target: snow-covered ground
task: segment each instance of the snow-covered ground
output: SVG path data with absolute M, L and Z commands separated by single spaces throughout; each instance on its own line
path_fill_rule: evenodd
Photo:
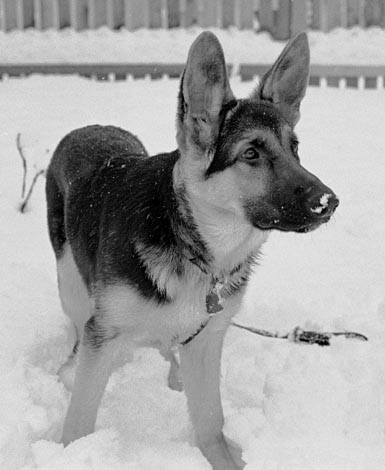
M 263 258 L 250 283 L 245 304 L 236 321 L 284 333 L 298 325 L 319 330 L 356 330 L 370 337 L 368 343 L 335 338 L 330 348 L 292 344 L 286 341 L 262 338 L 232 327 L 227 336 L 224 350 L 222 383 L 227 435 L 243 446 L 247 470 L 383 470 L 385 463 L 385 224 L 384 212 L 385 92 L 378 90 L 309 89 L 302 108 L 302 118 L 297 129 L 301 140 L 300 153 L 304 165 L 321 177 L 339 195 L 341 203 L 332 222 L 313 233 L 301 235 L 274 233 L 266 245 Z M 59 139 L 71 129 L 92 123 L 121 125 L 140 136 L 151 153 L 170 150 L 175 147 L 174 126 L 178 82 L 173 80 L 102 83 L 74 77 L 34 77 L 0 82 L 0 150 L 0 379 L 0 469 L 5 470 L 102 470 L 209 469 L 208 465 L 194 445 L 184 395 L 166 388 L 167 365 L 155 351 L 138 350 L 133 361 L 117 370 L 111 377 L 98 417 L 97 431 L 65 448 L 57 443 L 70 396 L 55 374 L 71 349 L 71 332 L 58 300 L 54 258 L 47 235 L 43 180 L 38 181 L 27 213 L 18 212 L 23 168 L 14 142 L 18 132 L 30 167 L 30 178 L 35 170 L 45 166 Z M 253 85 L 233 81 L 233 90 L 244 97 Z
M 126 63 L 159 62 L 164 63 L 184 63 L 190 45 L 202 29 L 197 28 L 162 30 L 151 30 L 141 29 L 132 33 L 124 29 L 117 32 L 104 28 L 79 32 L 68 29 L 60 31 L 50 30 L 42 32 L 31 30 L 6 33 L 0 32 L 0 63 L 97 63 L 101 62 Z M 385 65 L 385 30 L 378 27 L 363 29 L 355 27 L 350 29 L 338 28 L 326 34 L 318 31 L 309 31 L 309 37 L 312 54 L 312 64 Z M 235 65 L 242 63 L 271 63 L 282 48 L 282 42 L 272 40 L 268 33 L 257 34 L 252 31 L 240 31 L 233 28 L 228 30 L 212 29 L 219 38 L 224 48 L 226 59 Z

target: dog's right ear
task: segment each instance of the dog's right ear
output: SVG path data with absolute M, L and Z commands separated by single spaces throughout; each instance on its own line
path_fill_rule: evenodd
M 223 50 L 216 36 L 209 32 L 202 32 L 191 46 L 181 82 L 179 95 L 177 124 L 178 128 L 177 137 L 179 149 L 184 153 L 192 144 L 195 148 L 194 155 L 199 156 L 204 152 L 207 156 L 209 150 L 213 150 L 217 140 L 224 106 L 235 99 L 229 84 Z

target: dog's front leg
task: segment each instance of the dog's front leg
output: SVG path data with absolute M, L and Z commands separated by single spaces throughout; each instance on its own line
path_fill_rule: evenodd
M 93 432 L 97 415 L 98 408 L 112 369 L 114 351 L 116 347 L 116 339 L 104 329 L 100 325 L 95 317 L 91 317 L 85 326 L 83 340 L 79 352 L 79 362 L 77 367 L 73 391 L 70 404 L 65 421 L 62 436 L 62 442 L 66 445 L 77 439 Z
M 220 394 L 220 370 L 221 354 L 224 336 L 230 320 L 219 313 L 191 342 L 180 348 L 181 370 L 184 387 L 186 393 L 190 415 L 194 429 L 197 444 L 203 454 L 211 464 L 214 470 L 234 470 L 244 468 L 244 463 L 240 457 L 241 452 L 234 446 L 229 445 L 224 436 L 222 431 L 224 420 Z

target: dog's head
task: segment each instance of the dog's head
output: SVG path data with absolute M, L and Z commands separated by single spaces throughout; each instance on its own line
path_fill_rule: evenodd
M 332 191 L 300 164 L 298 153 L 298 142 L 294 129 L 300 115 L 299 109 L 306 90 L 309 74 L 309 48 L 306 34 L 302 33 L 289 42 L 277 60 L 248 99 L 236 100 L 230 88 L 223 52 L 219 42 L 212 33 L 204 32 L 195 41 L 191 47 L 180 87 L 177 123 L 177 139 L 181 156 L 180 164 L 187 189 L 221 211 L 228 211 L 262 230 L 276 229 L 286 231 L 307 232 L 329 220 L 338 204 L 338 199 Z

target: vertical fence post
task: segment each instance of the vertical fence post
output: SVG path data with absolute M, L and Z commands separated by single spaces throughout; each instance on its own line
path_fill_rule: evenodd
M 384 27 L 385 26 L 382 22 L 385 18 L 385 0 L 366 0 L 364 7 L 365 23 L 365 27 L 376 25 Z
M 333 0 L 320 0 L 320 27 L 322 31 L 327 32 L 341 24 L 341 9 L 339 1 Z
M 52 0 L 53 5 L 52 6 L 52 25 L 54 29 L 59 30 L 60 28 L 60 15 L 59 0 Z
M 258 17 L 261 31 L 262 30 L 266 30 L 272 33 L 273 33 L 274 29 L 274 17 L 273 13 L 272 2 L 269 0 L 260 0 L 259 11 L 259 15 Z
M 115 29 L 115 15 L 114 6 L 115 8 L 114 1 L 112 0 L 106 0 L 106 23 L 107 25 L 111 30 Z
M 43 29 L 52 27 L 59 30 L 60 24 L 60 18 L 59 5 L 58 0 L 34 0 L 34 14 L 35 28 L 42 30 Z
M 106 7 L 106 21 L 108 26 L 112 29 L 116 29 L 121 27 L 124 23 L 124 0 L 107 0 Z
M 162 6 L 163 0 L 147 0 L 144 4 L 146 10 L 145 17 L 147 18 L 145 27 L 150 28 L 160 28 L 162 24 Z
M 72 28 L 76 30 L 80 30 L 82 26 L 81 22 L 80 13 L 80 5 L 78 1 L 79 0 L 69 0 L 70 2 L 70 24 Z
M 273 6 L 277 6 L 277 9 L 273 10 L 273 28 L 274 38 L 281 40 L 286 40 L 291 36 L 292 30 L 296 29 L 296 22 L 294 22 L 294 26 L 292 26 L 292 21 L 293 15 L 294 5 L 292 5 L 292 0 L 280 0 L 279 4 Z M 296 13 L 294 16 L 297 17 Z
M 42 10 L 41 0 L 34 0 L 33 9 L 34 7 L 34 24 L 36 29 L 41 30 L 43 29 Z
M 22 30 L 24 29 L 24 9 L 23 0 L 16 0 L 16 23 L 17 29 Z
M 180 25 L 182 28 L 186 28 L 187 26 L 187 14 L 186 16 L 187 10 L 187 0 L 180 0 L 179 6 L 180 24 Z
M 213 27 L 218 26 L 218 13 L 219 9 L 218 5 L 220 0 L 214 0 L 208 1 L 200 0 L 198 4 L 198 25 L 204 28 L 209 27 Z
M 17 27 L 16 9 L 14 0 L 2 0 L 0 5 L 1 21 L 1 26 L 3 31 L 11 30 Z
M 340 11 L 341 25 L 343 28 L 347 28 L 348 22 L 347 2 L 346 0 L 340 0 Z
M 358 14 L 358 22 L 360 27 L 365 28 L 366 24 L 365 15 L 365 0 L 359 0 L 359 4 L 358 9 L 359 7 Z
M 162 0 L 161 7 L 161 28 L 164 29 L 168 29 L 169 25 L 168 22 L 168 0 Z
M 237 27 L 235 28 L 241 29 L 241 7 L 240 0 L 234 0 L 234 25 Z
M 346 0 L 347 2 L 347 26 L 349 27 L 358 24 L 359 20 L 359 1 L 361 0 Z
M 308 4 L 307 0 L 292 0 L 291 9 L 291 20 L 290 29 L 291 37 L 298 33 L 307 29 L 307 4 Z
M 254 0 L 234 0 L 234 25 L 239 29 L 253 29 L 254 13 Z
M 106 16 L 106 0 L 88 0 L 88 16 L 87 14 L 88 22 L 88 28 L 95 29 L 101 26 L 106 24 L 107 21 Z
M 216 13 L 216 27 L 221 28 L 223 28 L 223 0 L 215 0 L 217 1 L 216 6 L 217 4 Z
M 149 27 L 150 20 L 149 19 L 149 9 L 148 0 L 125 0 L 124 6 L 125 16 L 125 23 L 126 27 L 130 30 L 134 30 L 141 27 Z
M 230 26 L 234 25 L 234 11 L 233 0 L 222 0 L 222 27 L 226 28 Z
M 204 26 L 204 20 L 205 22 L 204 15 L 204 0 L 196 0 L 197 16 L 197 22 L 199 26 Z
M 5 9 L 4 0 L 0 0 L 0 28 L 3 32 L 4 31 L 6 30 L 5 17 Z

